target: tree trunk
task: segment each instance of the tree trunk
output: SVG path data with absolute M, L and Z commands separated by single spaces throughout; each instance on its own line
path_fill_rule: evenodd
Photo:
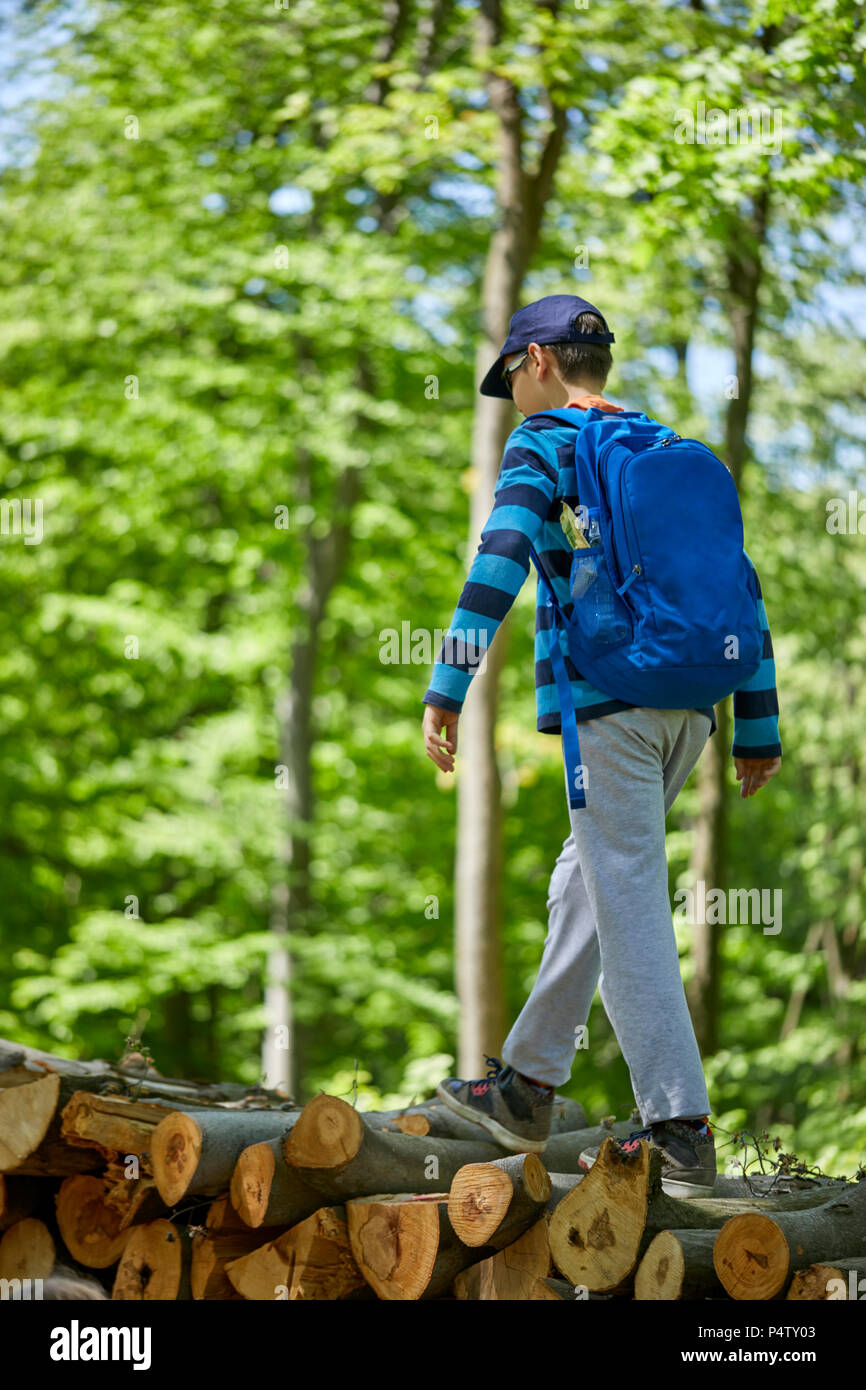
M 767 234 L 769 200 L 766 190 L 755 198 L 749 223 L 742 228 L 742 240 L 731 248 L 726 269 L 728 300 L 736 368 L 736 391 L 729 401 L 726 419 L 725 460 L 740 493 L 747 448 L 747 431 L 753 389 L 753 357 L 762 269 L 762 254 Z M 705 882 L 707 889 L 727 887 L 728 773 L 731 742 L 730 696 L 716 705 L 717 732 L 708 740 L 697 769 L 698 811 L 691 868 L 692 883 Z M 693 924 L 694 970 L 687 994 L 700 1053 L 709 1055 L 718 1049 L 720 1004 L 719 955 L 721 924 L 706 922 Z
M 499 679 L 505 656 L 508 622 L 506 617 L 487 656 L 486 670 L 473 678 L 460 720 L 458 750 L 463 749 L 458 784 L 455 880 L 455 951 L 457 992 L 460 1005 L 459 1075 L 477 1075 L 483 1054 L 498 1054 L 506 1031 L 501 934 L 501 828 L 500 779 L 494 745 Z M 552 110 L 553 123 L 535 175 L 525 172 L 520 96 L 511 80 L 492 70 L 485 75 L 489 104 L 498 121 L 499 167 L 497 194 L 500 224 L 492 237 L 484 271 L 481 301 L 482 330 L 474 367 L 476 388 L 505 341 L 511 316 L 518 307 L 520 291 L 536 244 L 544 207 L 551 191 L 564 137 L 565 112 Z M 514 424 L 513 407 L 506 401 L 476 395 L 472 445 L 473 490 L 471 500 L 469 536 L 470 553 L 489 514 L 505 441 Z M 489 55 L 503 36 L 500 0 L 482 0 L 478 19 L 481 50 Z
M 311 756 L 314 738 L 312 706 L 320 628 L 332 589 L 338 581 L 348 552 L 351 512 L 361 492 L 359 468 L 349 466 L 336 480 L 331 506 L 332 526 L 323 538 L 305 533 L 305 582 L 298 600 L 298 633 L 292 645 L 289 681 L 277 703 L 282 762 L 286 778 L 283 818 L 286 829 L 280 856 L 280 871 L 272 893 L 270 925 L 275 941 L 267 961 L 264 1000 L 266 1020 L 262 1048 L 262 1065 L 265 1083 L 282 1087 L 293 1096 L 304 1070 L 302 1037 L 295 1025 L 292 1004 L 292 961 L 288 933 L 310 930 L 312 901 L 310 865 L 314 801 Z M 382 105 L 390 88 L 386 66 L 397 50 L 406 27 L 408 12 L 406 0 L 388 0 L 385 11 L 386 26 L 376 47 L 381 73 L 364 93 L 368 103 Z M 298 501 L 309 505 L 313 499 L 313 462 L 307 449 L 298 447 Z M 360 357 L 355 378 L 358 389 L 372 395 L 376 386 L 368 363 Z M 397 196 L 378 194 L 370 210 L 385 226 Z M 358 425 L 361 430 L 368 423 L 359 412 Z M 303 361 L 308 349 L 302 345 L 300 355 Z

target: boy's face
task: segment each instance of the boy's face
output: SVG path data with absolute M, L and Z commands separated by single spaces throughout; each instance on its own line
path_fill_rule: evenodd
M 527 348 L 508 355 L 505 360 L 505 366 L 521 362 L 507 378 L 515 406 L 525 417 L 548 408 L 552 405 L 550 387 L 552 382 L 558 382 L 552 370 L 553 359 L 538 343 L 531 343 Z

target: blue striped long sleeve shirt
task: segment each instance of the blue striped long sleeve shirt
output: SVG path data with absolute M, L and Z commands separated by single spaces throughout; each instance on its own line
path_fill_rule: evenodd
M 537 414 L 526 419 L 508 438 L 494 493 L 494 503 L 422 701 L 450 710 L 460 711 L 473 676 L 529 573 L 529 548 L 533 546 L 567 617 L 573 608 L 568 583 L 572 552 L 559 521 L 563 500 L 575 509 L 578 505 L 574 459 L 574 427 Z M 772 641 L 759 578 L 750 558 L 746 556 L 755 571 L 759 613 L 764 635 L 763 659 L 756 673 L 733 694 L 734 732 L 731 752 L 734 757 L 765 758 L 779 756 L 778 702 Z M 559 701 L 548 651 L 548 632 L 552 618 L 541 579 L 537 579 L 535 637 L 535 676 L 538 731 L 553 734 L 561 733 Z M 559 635 L 578 722 L 632 707 L 634 703 L 611 698 L 594 686 L 573 665 L 563 635 Z M 701 709 L 710 718 L 712 734 L 717 727 L 713 706 Z M 575 427 L 585 422 L 586 411 L 575 409 Z

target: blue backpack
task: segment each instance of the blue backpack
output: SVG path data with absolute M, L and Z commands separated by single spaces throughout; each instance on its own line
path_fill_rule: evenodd
M 547 590 L 546 604 L 554 610 L 549 632 L 549 653 L 558 691 L 569 803 L 574 810 L 587 805 L 575 712 L 559 634 L 564 630 L 571 662 L 584 678 L 607 695 L 642 707 L 682 709 L 716 704 L 756 674 L 764 654 L 755 575 L 743 547 L 743 523 L 736 486 L 726 465 L 702 442 L 684 438 L 638 411 L 613 413 L 590 408 L 585 425 L 576 429 L 575 462 L 580 517 L 588 547 L 573 549 L 569 581 L 574 611 L 567 619 L 533 548 L 529 553 Z M 568 408 L 543 413 L 575 424 L 574 412 Z

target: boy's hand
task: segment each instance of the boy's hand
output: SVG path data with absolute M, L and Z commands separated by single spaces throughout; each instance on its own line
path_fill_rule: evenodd
M 460 712 L 444 709 L 428 703 L 425 710 L 422 725 L 424 737 L 425 751 L 442 771 L 454 771 L 454 754 L 457 748 L 457 726 Z M 443 726 L 447 732 L 444 741 L 441 736 Z
M 781 757 L 766 759 L 737 758 L 734 759 L 737 780 L 741 780 L 740 797 L 744 798 L 752 795 L 770 780 L 779 770 L 781 766 Z

